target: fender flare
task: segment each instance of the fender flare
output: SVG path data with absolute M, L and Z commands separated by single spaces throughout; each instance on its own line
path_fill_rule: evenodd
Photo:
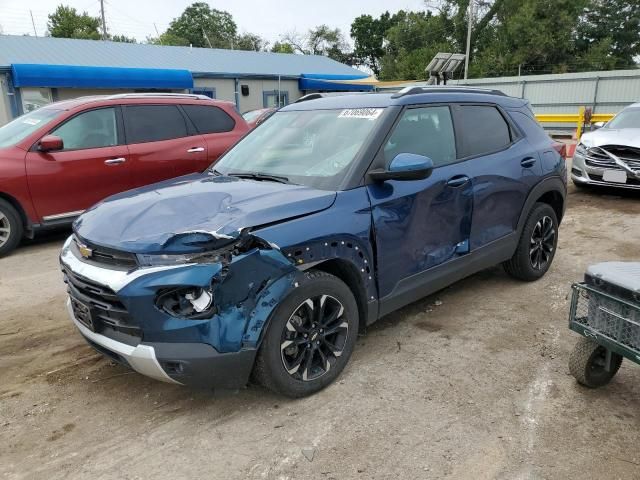
M 547 193 L 552 192 L 560 194 L 562 198 L 562 214 L 558 220 L 560 222 L 566 208 L 566 185 L 559 176 L 553 176 L 545 179 L 533 187 L 529 193 L 522 209 L 517 226 L 518 238 L 521 234 L 525 223 L 534 205 L 540 197 Z

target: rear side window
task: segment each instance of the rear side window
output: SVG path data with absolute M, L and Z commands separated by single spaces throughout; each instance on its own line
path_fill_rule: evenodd
M 485 154 L 505 149 L 511 142 L 511 133 L 509 125 L 497 108 L 492 106 L 470 105 L 462 105 L 458 107 L 457 124 L 461 134 L 461 158 Z
M 136 105 L 132 106 L 125 106 L 124 111 L 124 119 L 127 141 L 130 144 L 150 142 L 179 138 L 187 136 L 187 126 L 184 117 L 176 105 Z
M 215 106 L 195 105 L 183 105 L 182 107 L 195 126 L 198 133 L 205 134 L 227 132 L 232 131 L 235 126 L 235 120 L 223 110 Z
M 516 111 L 509 111 L 509 114 L 524 133 L 531 143 L 535 144 L 542 143 L 546 145 L 551 145 L 552 141 L 549 135 L 544 130 L 540 124 L 534 119 L 524 113 Z
M 432 159 L 435 167 L 453 163 L 456 159 L 456 152 L 454 131 L 449 107 L 444 106 L 429 107 L 408 109 L 403 115 L 384 148 L 385 159 L 387 163 L 400 153 L 411 153 L 426 156 Z

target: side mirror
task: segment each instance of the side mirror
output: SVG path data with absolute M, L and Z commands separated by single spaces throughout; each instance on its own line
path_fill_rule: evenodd
M 597 130 L 595 129 L 599 129 L 605 126 L 605 122 L 599 121 L 601 122 L 594 122 L 592 125 L 592 129 Z
M 398 180 L 419 180 L 428 178 L 431 174 L 433 169 L 433 161 L 428 157 L 420 155 L 408 153 L 400 153 L 392 160 L 387 169 L 376 169 L 369 172 L 369 176 L 375 181 Z
M 54 135 L 45 135 L 40 141 L 38 145 L 38 150 L 42 152 L 47 152 L 61 150 L 64 148 L 63 140 L 59 137 Z

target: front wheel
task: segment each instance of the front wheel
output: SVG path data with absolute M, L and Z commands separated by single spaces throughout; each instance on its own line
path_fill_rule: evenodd
M 582 337 L 576 344 L 570 356 L 569 367 L 571 373 L 579 383 L 590 388 L 596 388 L 608 384 L 618 371 L 621 365 L 623 357 L 617 353 L 611 352 L 611 360 L 608 371 L 606 366 L 607 349 L 588 338 Z
M 335 276 L 319 271 L 308 271 L 301 283 L 276 309 L 259 350 L 254 369 L 254 378 L 265 387 L 289 397 L 301 397 L 313 394 L 333 382 L 346 365 L 354 348 L 358 330 L 358 308 L 354 297 L 348 286 Z
M 23 226 L 21 217 L 14 207 L 9 203 L 2 199 L 0 199 L 0 257 L 1 257 L 9 253 L 17 247 L 23 235 Z
M 512 258 L 503 264 L 507 273 L 515 278 L 526 281 L 533 281 L 542 277 L 549 269 L 555 254 L 558 240 L 558 221 L 554 209 L 546 203 L 536 203 L 533 207 L 525 224 L 516 250 Z

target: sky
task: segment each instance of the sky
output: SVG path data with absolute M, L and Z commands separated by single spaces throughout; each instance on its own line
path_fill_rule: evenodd
M 207 2 L 214 8 L 227 11 L 232 14 L 240 32 L 257 33 L 272 44 L 285 34 L 292 32 L 304 33 L 310 28 L 324 23 L 333 28 L 339 27 L 348 39 L 351 21 L 362 13 L 377 16 L 388 10 L 393 13 L 398 10 L 420 10 L 425 8 L 425 0 L 323 0 L 316 2 L 300 0 L 218 0 Z M 104 0 L 107 29 L 112 34 L 124 34 L 143 41 L 149 36 L 156 36 L 156 28 L 161 33 L 167 28 L 171 20 L 181 14 L 184 9 L 196 0 Z M 37 35 L 42 37 L 46 33 L 47 16 L 61 3 L 98 17 L 100 10 L 100 0 L 0 0 L 0 31 L 5 34 L 35 34 L 31 19 L 33 13 Z

